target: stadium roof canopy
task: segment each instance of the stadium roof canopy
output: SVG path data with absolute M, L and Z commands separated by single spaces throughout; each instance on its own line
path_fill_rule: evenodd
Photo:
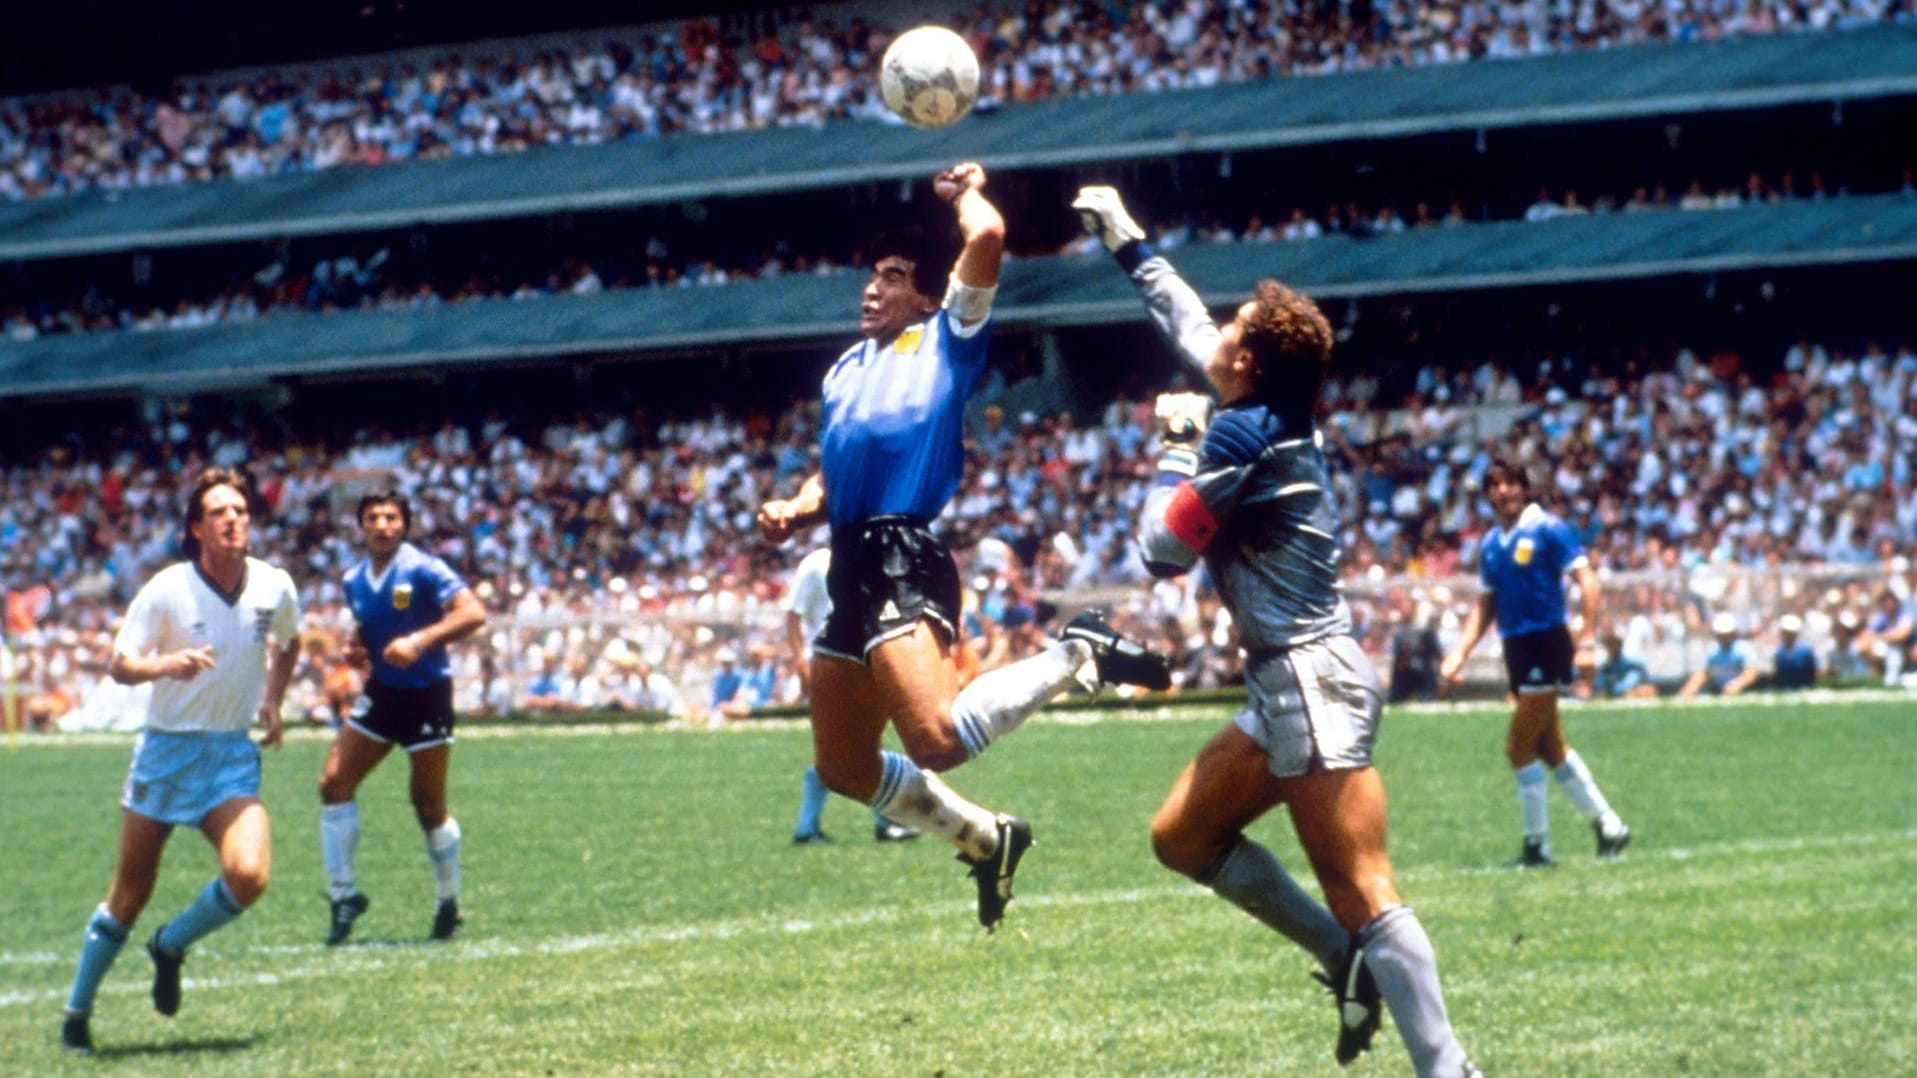
M 1654 44 L 1539 58 L 1276 80 L 1160 94 L 1061 100 L 1011 107 L 933 133 L 863 124 L 620 142 L 597 147 L 549 148 L 496 157 L 470 157 L 119 193 L 97 193 L 0 205 L 0 260 L 18 260 L 628 207 L 718 196 L 762 194 L 925 175 L 930 162 L 975 159 L 997 168 L 1036 168 L 1466 130 L 1518 127 L 1917 95 L 1917 24 L 1698 43 Z
M 754 280 L 707 288 L 641 289 L 525 301 L 495 300 L 404 310 L 277 316 L 257 323 L 138 333 L 107 331 L 0 345 L 0 397 L 197 392 L 264 384 L 276 378 L 443 368 L 571 357 L 671 354 L 761 346 L 790 348 L 844 344 L 854 333 L 860 276 L 844 274 Z M 1320 298 L 1538 286 L 1747 269 L 1917 260 L 1917 199 L 1893 195 L 1806 201 L 1697 212 L 1667 211 L 1469 225 L 1366 239 L 1330 236 L 1302 243 L 1203 245 L 1178 249 L 1178 266 L 1210 303 L 1224 304 L 1243 297 L 1256 277 L 1276 276 Z M 1134 293 L 1102 255 L 1021 260 L 1008 264 L 995 316 L 1003 330 L 1135 323 L 1145 317 Z

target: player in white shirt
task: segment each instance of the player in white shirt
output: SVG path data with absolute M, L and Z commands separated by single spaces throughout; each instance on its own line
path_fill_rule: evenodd
M 135 747 L 123 794 L 123 819 L 116 868 L 107 899 L 90 918 L 63 1025 L 62 1042 L 69 1049 L 91 1053 L 90 1015 L 97 990 L 151 894 L 164 845 L 176 825 L 196 826 L 219 853 L 220 872 L 185 910 L 161 926 L 145 945 L 154 963 L 153 1005 L 164 1016 L 176 1014 L 180 1001 L 180 969 L 187 947 L 250 908 L 266 887 L 271 859 L 269 820 L 259 796 L 260 752 L 247 735 L 255 720 L 266 729 L 260 745 L 280 744 L 282 699 L 298 658 L 299 609 L 296 590 L 288 573 L 247 555 L 252 507 L 257 503 L 247 478 L 227 468 L 203 471 L 191 492 L 184 515 L 182 548 L 189 560 L 162 570 L 135 596 L 116 641 L 108 675 L 123 686 L 153 682 L 144 728 Z
M 813 644 L 833 607 L 825 584 L 831 555 L 829 546 L 809 553 L 797 566 L 785 601 L 787 642 L 793 662 L 799 672 L 801 689 L 809 697 L 809 675 Z M 813 765 L 805 769 L 802 782 L 802 799 L 793 835 L 794 845 L 822 844 L 831 840 L 822 830 L 821 818 L 828 792 Z M 875 841 L 908 841 L 919 837 L 922 832 L 890 821 L 875 809 L 873 813 Z

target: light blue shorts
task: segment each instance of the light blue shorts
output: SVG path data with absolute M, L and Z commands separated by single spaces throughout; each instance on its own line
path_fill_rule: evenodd
M 174 825 L 196 826 L 217 806 L 232 799 L 258 796 L 261 775 L 260 752 L 245 731 L 184 733 L 146 730 L 138 736 L 123 791 L 122 806 L 140 815 Z

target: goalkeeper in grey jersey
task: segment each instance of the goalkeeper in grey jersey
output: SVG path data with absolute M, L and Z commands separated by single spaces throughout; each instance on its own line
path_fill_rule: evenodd
M 1158 398 L 1160 484 L 1146 500 L 1137 538 L 1148 569 L 1159 577 L 1187 572 L 1201 556 L 1237 626 L 1246 655 L 1247 706 L 1181 773 L 1151 826 L 1155 853 L 1166 866 L 1199 881 L 1314 954 L 1339 1001 L 1341 1027 L 1335 1056 L 1342 1065 L 1366 1049 L 1380 1022 L 1380 998 L 1389 1007 L 1419 1076 L 1476 1074 L 1447 1021 L 1432 945 L 1413 911 L 1400 899 L 1386 852 L 1386 791 L 1370 760 L 1382 701 L 1375 669 L 1350 635 L 1350 615 L 1338 588 L 1338 514 L 1311 416 L 1331 353 L 1332 331 L 1314 302 L 1269 279 L 1221 327 L 1167 261 L 1155 254 L 1111 187 L 1087 187 L 1072 204 L 1133 280 L 1152 318 L 1194 370 L 1203 372 L 1219 399 L 1215 419 L 1209 397 L 1171 393 Z M 1306 893 L 1265 848 L 1246 837 L 1242 829 L 1282 802 L 1324 892 L 1326 904 Z

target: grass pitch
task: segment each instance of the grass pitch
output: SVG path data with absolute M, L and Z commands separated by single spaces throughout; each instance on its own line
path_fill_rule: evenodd
M 450 800 L 465 830 L 465 933 L 451 945 L 423 944 L 433 908 L 430 875 L 405 795 L 403 760 L 389 760 L 362 790 L 361 884 L 374 902 L 348 947 L 328 949 L 314 786 L 325 742 L 304 738 L 267 757 L 265 794 L 276 828 L 274 881 L 261 904 L 190 954 L 182 1013 L 162 1020 L 146 1001 L 150 966 L 138 943 L 204 885 L 216 863 L 197 834 L 176 833 L 154 898 L 99 996 L 93 1060 L 62 1055 L 56 1028 L 85 922 L 110 875 L 127 741 L 22 742 L 1 755 L 0 1073 L 998 1075 L 1407 1074 L 1408 1064 L 1391 1025 L 1348 1073 L 1331 1062 L 1335 1014 L 1302 953 L 1150 858 L 1145 827 L 1171 779 L 1225 716 L 1212 708 L 1142 720 L 1040 720 L 950 777 L 961 792 L 1032 820 L 1039 838 L 999 934 L 977 928 L 970 884 L 943 844 L 875 845 L 865 809 L 835 798 L 826 815 L 830 847 L 788 845 L 809 735 L 800 725 L 709 731 L 472 731 L 458 746 Z M 1516 798 L 1502 755 L 1503 709 L 1389 714 L 1378 760 L 1392 797 L 1392 850 L 1402 886 L 1436 942 L 1454 1026 L 1491 1075 L 1917 1074 L 1917 941 L 1910 895 L 1917 881 L 1917 710 L 1908 703 L 1847 703 L 1572 711 L 1568 732 L 1638 839 L 1617 864 L 1594 863 L 1590 831 L 1561 794 L 1551 795 L 1558 870 L 1521 874 L 1501 867 L 1518 852 Z M 1297 872 L 1304 868 L 1281 812 L 1254 829 Z

